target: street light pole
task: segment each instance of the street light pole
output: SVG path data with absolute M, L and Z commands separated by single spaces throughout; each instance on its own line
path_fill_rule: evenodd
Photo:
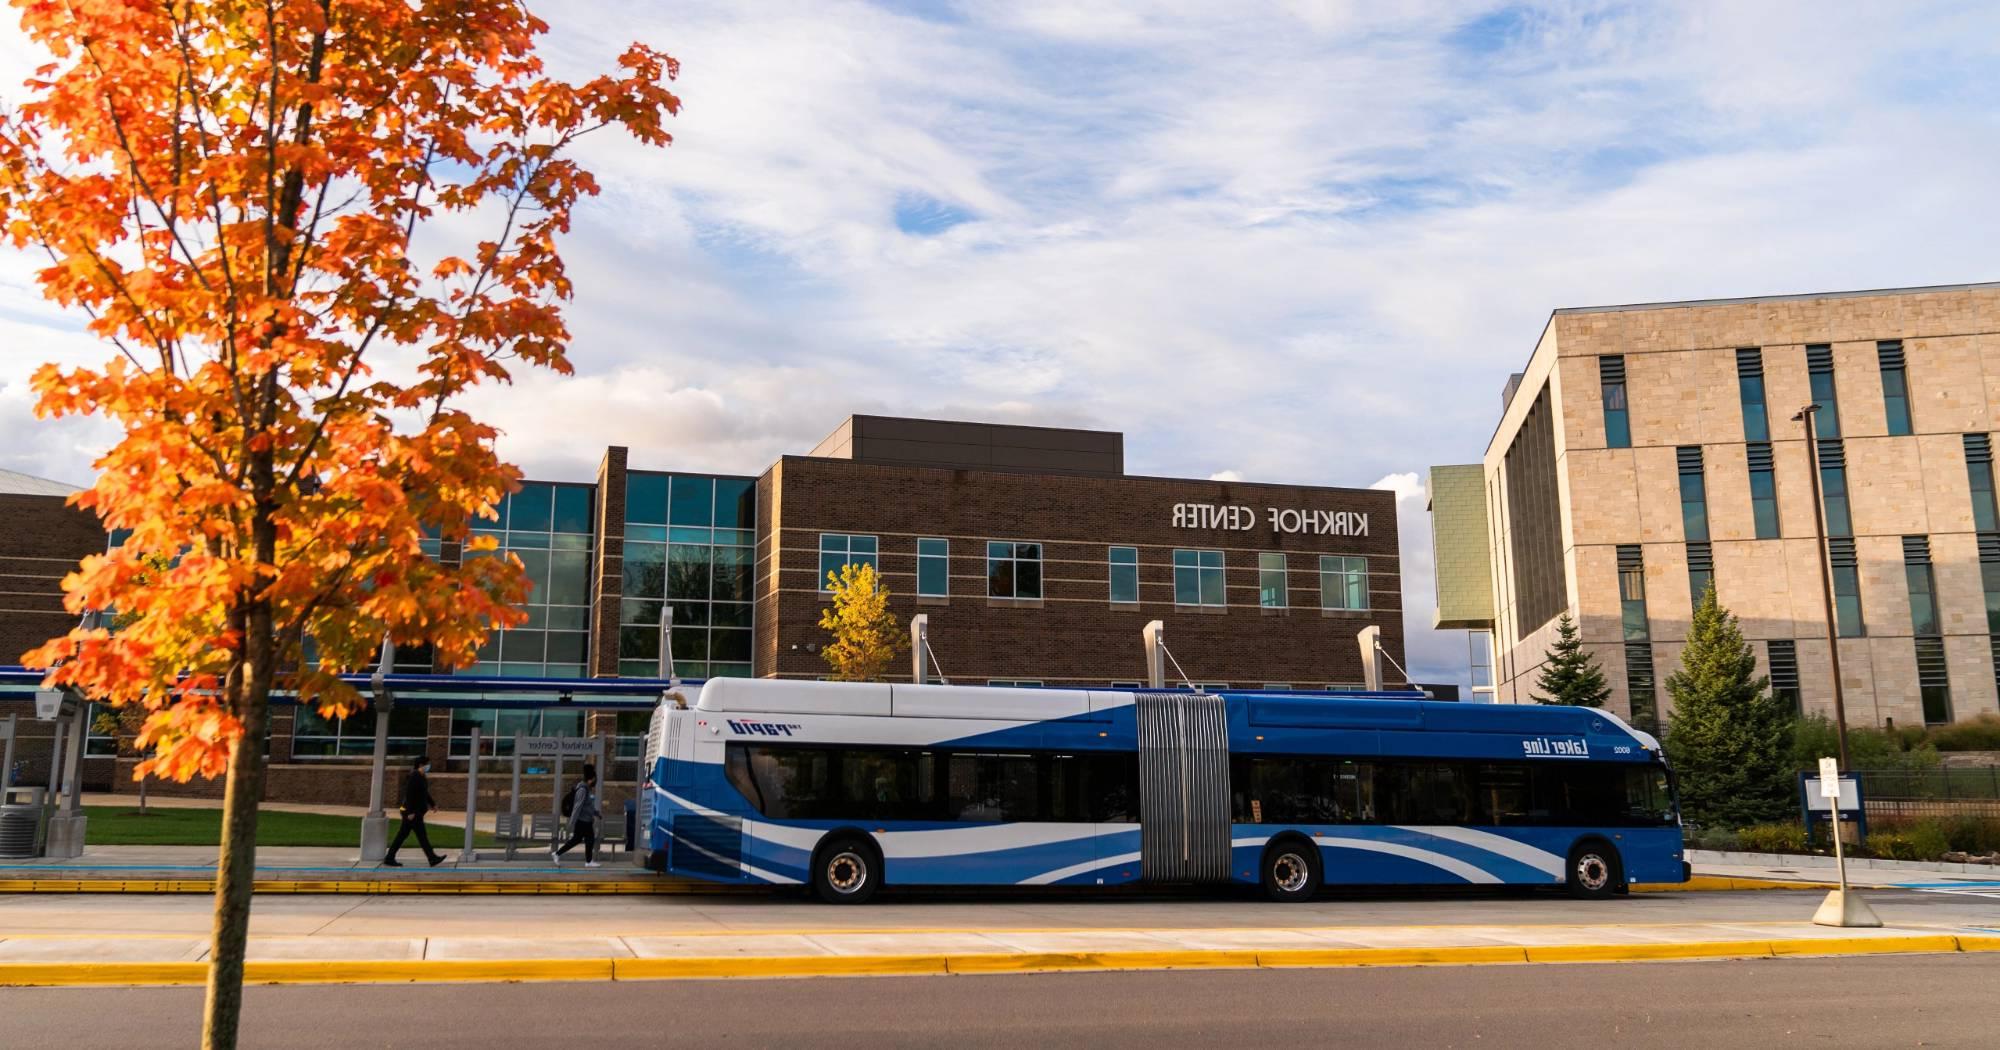
M 1842 681 L 1832 586 L 1830 552 L 1827 546 L 1825 509 L 1821 490 L 1815 416 L 1820 407 L 1816 402 L 1802 407 L 1792 419 L 1803 424 L 1809 463 L 1809 474 L 1814 511 L 1816 554 L 1821 571 L 1826 630 L 1831 662 L 1835 728 L 1841 770 L 1850 768 Z

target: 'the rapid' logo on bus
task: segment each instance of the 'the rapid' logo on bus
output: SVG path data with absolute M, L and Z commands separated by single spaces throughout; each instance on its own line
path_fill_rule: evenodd
M 1581 737 L 1544 737 L 1525 738 L 1522 742 L 1525 757 L 1581 758 L 1589 758 L 1587 742 Z
M 799 724 L 786 724 L 752 721 L 726 720 L 726 723 L 732 732 L 748 735 L 780 736 L 789 737 L 802 728 Z

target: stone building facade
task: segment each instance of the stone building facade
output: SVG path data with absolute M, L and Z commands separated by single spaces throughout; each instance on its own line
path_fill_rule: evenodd
M 1810 712 L 1831 713 L 1833 690 L 1823 575 L 1830 577 L 1842 684 L 1850 723 L 1910 725 L 1958 720 L 1996 710 L 1995 652 L 2000 648 L 2000 514 L 1994 506 L 1992 435 L 2000 426 L 2000 284 L 1555 310 L 1524 370 L 1508 381 L 1504 410 L 1481 465 L 1485 514 L 1436 519 L 1439 530 L 1481 528 L 1491 564 L 1485 596 L 1442 593 L 1476 585 L 1440 577 L 1440 605 L 1490 599 L 1498 699 L 1527 701 L 1561 613 L 1570 613 L 1614 687 L 1614 709 L 1654 725 L 1666 714 L 1665 677 L 1678 665 L 1694 603 L 1710 582 L 1751 640 L 1774 688 Z M 1813 463 L 1817 463 L 1828 539 L 1817 542 Z

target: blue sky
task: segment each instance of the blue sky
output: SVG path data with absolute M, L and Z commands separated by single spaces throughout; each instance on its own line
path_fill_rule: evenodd
M 1391 487 L 1402 493 L 1412 663 L 1421 677 L 1458 677 L 1464 640 L 1430 633 L 1429 560 L 1419 481 L 1428 464 L 1477 459 L 1491 431 L 1505 375 L 1524 361 L 1551 309 L 1568 306 L 1996 279 L 2000 11 L 1987 4 L 1258 2 L 654 3 L 540 3 L 555 69 L 576 77 L 599 71 L 632 38 L 662 46 L 684 61 L 676 145 L 653 152 L 605 138 L 587 147 L 607 191 L 585 209 L 566 247 L 580 291 L 571 312 L 575 379 L 533 378 L 482 397 L 480 408 L 508 431 L 503 449 L 537 476 L 584 476 L 610 442 L 632 446 L 635 465 L 747 470 L 811 445 L 848 413 L 864 410 L 1123 429 L 1133 472 Z M 28 260 L 0 255 L 0 466 L 75 481 L 86 479 L 101 429 L 32 422 L 23 380 L 36 361 L 103 356 L 27 287 Z M 11 28 L 0 30 L 0 98 L 34 61 Z

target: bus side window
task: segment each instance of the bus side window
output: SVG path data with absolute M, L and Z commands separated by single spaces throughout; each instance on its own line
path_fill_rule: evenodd
M 749 751 L 747 745 L 732 742 L 726 745 L 725 756 L 725 771 L 728 782 L 761 814 L 767 814 L 767 809 L 760 789 L 751 774 Z
M 781 819 L 799 819 L 839 816 L 831 812 L 832 788 L 832 753 L 823 748 L 757 748 L 750 748 L 749 761 L 752 777 L 762 802 L 764 815 Z
M 1086 755 L 1083 789 L 1086 820 L 1103 823 L 1131 823 L 1138 821 L 1138 771 L 1136 754 L 1131 752 L 1103 752 Z

